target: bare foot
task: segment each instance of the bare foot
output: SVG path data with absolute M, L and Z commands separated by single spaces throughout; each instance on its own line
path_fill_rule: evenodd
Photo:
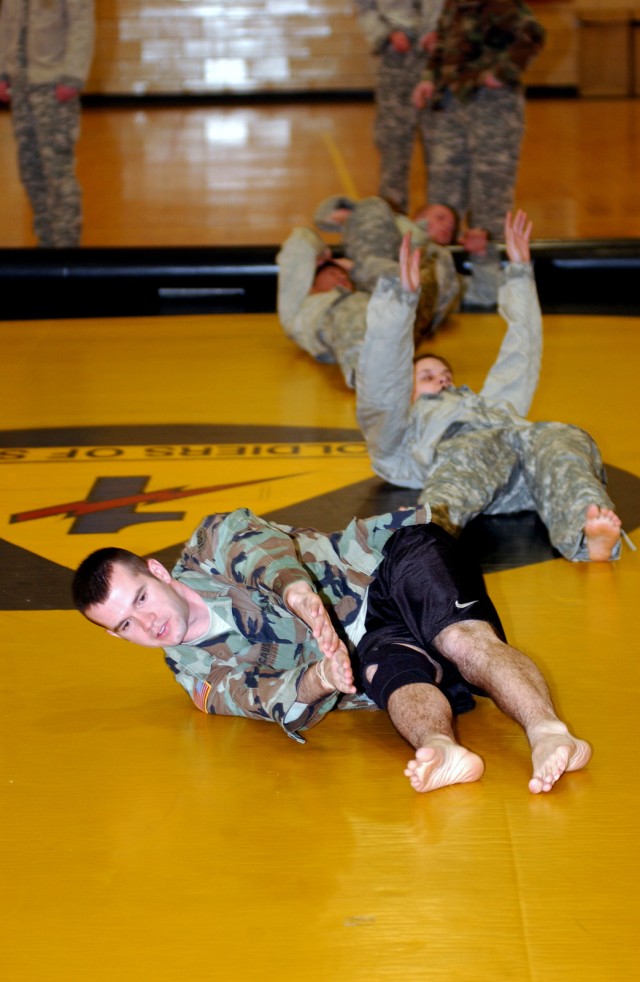
M 562 722 L 540 725 L 531 738 L 533 769 L 533 776 L 529 783 L 529 790 L 533 793 L 548 792 L 565 772 L 581 769 L 589 762 L 592 752 L 589 744 L 572 736 Z
M 409 779 L 411 785 L 417 792 L 428 792 L 452 784 L 472 782 L 480 779 L 484 771 L 484 763 L 480 757 L 446 737 L 438 737 L 431 740 L 430 745 L 416 749 L 415 760 L 410 760 L 404 773 Z
M 621 519 L 611 510 L 592 504 L 587 508 L 584 532 L 590 561 L 605 561 L 610 560 L 613 549 L 621 537 Z
M 343 645 L 335 653 L 326 656 L 322 663 L 323 674 L 330 686 L 343 693 L 348 694 L 353 694 L 357 691 L 354 681 L 353 670 L 349 656 Z

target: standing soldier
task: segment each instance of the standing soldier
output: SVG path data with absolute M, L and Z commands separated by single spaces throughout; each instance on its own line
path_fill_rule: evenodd
M 472 278 L 466 299 L 468 305 L 493 306 L 497 299 L 499 264 L 495 242 L 501 235 L 506 213 L 511 210 L 524 128 L 524 98 L 521 82 L 522 73 L 543 46 L 545 32 L 523 0 L 445 0 L 434 43 L 423 78 L 414 91 L 412 104 L 421 109 L 428 105 L 429 201 L 447 204 L 473 227 L 463 241 L 471 255 Z M 485 237 L 485 247 L 479 251 L 477 239 Z
M 79 245 L 81 230 L 81 191 L 76 177 L 74 156 L 80 125 L 80 91 L 86 81 L 93 52 L 94 30 L 93 0 L 2 0 L 0 7 L 0 101 L 11 104 L 21 180 L 29 197 L 34 212 L 34 231 L 40 245 L 46 247 L 71 247 Z
M 442 0 L 356 0 L 356 11 L 371 52 L 379 57 L 376 88 L 376 116 L 374 130 L 375 143 L 380 155 L 380 177 L 378 194 L 398 212 L 407 213 L 409 204 L 408 196 L 409 176 L 416 131 L 419 130 L 426 161 L 426 129 L 428 125 L 427 114 L 421 114 L 411 101 L 411 95 L 422 77 L 426 62 L 426 49 L 435 29 Z

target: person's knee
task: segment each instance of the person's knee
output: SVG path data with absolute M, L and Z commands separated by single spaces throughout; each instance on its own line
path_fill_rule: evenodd
M 436 673 L 431 663 L 425 655 L 400 643 L 395 643 L 386 647 L 379 658 L 375 658 L 364 666 L 363 675 L 363 685 L 365 692 L 380 709 L 387 709 L 389 699 L 396 690 L 407 685 L 420 683 L 425 684 L 434 684 Z
M 472 676 L 479 663 L 489 656 L 496 646 L 504 645 L 493 626 L 486 621 L 467 620 L 449 625 L 442 630 L 433 641 L 434 646 L 442 655 L 455 664 L 463 676 L 468 678 Z

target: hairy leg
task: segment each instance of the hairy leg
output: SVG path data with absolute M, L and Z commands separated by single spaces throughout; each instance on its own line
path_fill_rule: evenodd
M 395 690 L 389 698 L 387 709 L 392 722 L 398 731 L 416 750 L 415 758 L 409 761 L 404 772 L 413 788 L 419 792 L 432 791 L 445 786 L 478 780 L 483 775 L 484 765 L 481 758 L 458 743 L 453 732 L 451 708 L 446 698 L 435 686 L 425 683 L 413 683 Z M 366 669 L 369 679 L 375 673 L 377 666 L 371 665 Z
M 456 665 L 465 679 L 484 690 L 504 713 L 519 723 L 525 731 L 532 750 L 533 772 L 528 788 L 534 793 L 550 790 L 564 772 L 584 768 L 591 756 L 591 749 L 588 743 L 574 737 L 556 714 L 547 685 L 539 669 L 526 655 L 501 641 L 487 623 L 479 621 L 467 621 L 446 627 L 435 639 L 435 647 Z

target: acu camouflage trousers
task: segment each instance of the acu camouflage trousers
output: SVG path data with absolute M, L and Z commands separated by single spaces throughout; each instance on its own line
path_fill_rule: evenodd
M 450 205 L 463 220 L 467 216 L 471 227 L 484 227 L 493 239 L 502 241 L 505 215 L 512 207 L 524 127 L 524 97 L 520 90 L 483 88 L 476 91 L 469 102 L 463 103 L 450 92 L 446 92 L 439 108 L 425 111 L 429 161 L 429 202 Z
M 425 64 L 425 54 L 414 48 L 404 54 L 399 54 L 389 47 L 380 56 L 376 88 L 376 116 L 374 126 L 374 140 L 380 155 L 380 177 L 378 194 L 401 213 L 407 213 L 409 202 L 409 176 L 417 131 L 426 158 L 427 147 L 425 128 L 428 116 L 416 109 L 411 102 L 411 96 L 414 88 L 421 79 Z
M 502 514 L 535 509 L 547 528 L 552 545 L 567 559 L 577 561 L 589 560 L 582 534 L 586 510 L 590 504 L 613 509 L 613 504 L 605 489 L 605 473 L 600 453 L 595 443 L 586 432 L 572 425 L 553 422 L 539 422 L 522 429 L 490 429 L 461 432 L 440 442 L 419 500 L 431 504 L 432 520 L 455 535 L 472 519 L 481 513 Z
M 44 247 L 71 247 L 79 245 L 81 229 L 81 191 L 75 173 L 75 146 L 79 135 L 80 115 L 80 104 L 78 96 L 61 103 L 55 98 L 55 85 L 31 86 L 19 78 L 13 78 L 12 83 L 11 114 L 17 145 L 20 176 L 33 210 L 34 220 L 34 231 L 40 245 Z

